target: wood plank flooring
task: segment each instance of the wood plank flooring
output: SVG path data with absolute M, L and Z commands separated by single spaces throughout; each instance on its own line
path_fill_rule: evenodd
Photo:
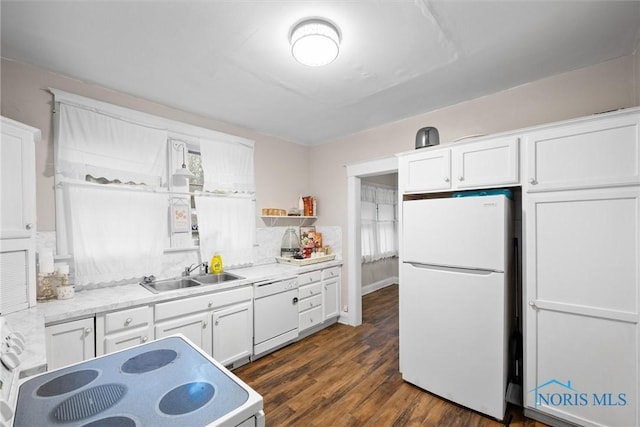
M 428 393 L 402 380 L 398 365 L 398 285 L 393 285 L 363 297 L 363 325 L 356 327 L 336 324 L 309 337 L 235 370 L 236 374 L 263 396 L 267 426 L 315 426 L 319 427 L 350 426 L 397 426 L 498 427 L 504 424 Z M 540 423 L 524 418 L 520 408 L 509 408 L 512 427 L 545 427 Z

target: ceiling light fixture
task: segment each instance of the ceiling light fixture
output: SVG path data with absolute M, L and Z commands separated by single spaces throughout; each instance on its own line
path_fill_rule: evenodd
M 338 55 L 339 49 L 340 37 L 337 27 L 323 19 L 314 18 L 305 20 L 294 26 L 291 32 L 290 41 L 292 54 L 295 59 L 302 64 L 310 66 L 321 66 L 326 65 L 335 60 Z

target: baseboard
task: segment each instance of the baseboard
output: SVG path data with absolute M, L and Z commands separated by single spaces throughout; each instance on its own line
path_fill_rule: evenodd
M 362 295 L 365 295 L 386 287 L 398 283 L 398 277 L 391 277 L 362 287 Z

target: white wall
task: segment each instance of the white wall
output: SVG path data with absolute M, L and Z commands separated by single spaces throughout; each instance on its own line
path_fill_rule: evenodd
M 299 194 L 309 194 L 308 147 L 203 117 L 57 74 L 26 64 L 3 59 L 1 65 L 1 110 L 2 115 L 38 128 L 42 131 L 42 141 L 36 146 L 37 198 L 37 231 L 55 231 L 53 163 L 52 96 L 46 88 L 54 88 L 175 120 L 255 140 L 254 160 L 255 164 L 258 215 L 263 207 L 270 207 L 287 209 L 297 205 Z M 257 226 L 263 226 L 262 220 L 258 219 Z
M 548 78 L 479 98 L 333 140 L 311 148 L 311 156 L 314 160 L 310 165 L 311 190 L 322 207 L 318 224 L 340 225 L 343 230 L 347 230 L 347 182 L 345 165 L 367 160 L 387 157 L 396 153 L 414 149 L 416 130 L 425 126 L 434 126 L 439 129 L 441 145 L 467 135 L 494 133 L 593 114 L 598 112 L 639 105 L 634 82 L 640 78 L 634 66 L 639 58 L 630 55 L 625 57 Z M 349 245 L 353 243 L 346 240 L 348 234 L 344 232 L 343 253 L 346 262 Z M 342 289 L 342 300 L 347 302 L 347 283 L 344 279 Z M 349 277 L 345 266 L 342 277 Z
M 1 114 L 41 129 L 43 140 L 36 148 L 38 231 L 55 230 L 52 165 L 51 96 L 46 89 L 51 87 L 172 119 L 256 140 L 255 157 L 257 185 L 257 209 L 268 207 L 288 208 L 295 205 L 299 194 L 315 195 L 318 201 L 319 226 L 336 225 L 347 231 L 347 191 L 345 166 L 352 163 L 386 157 L 402 151 L 413 150 L 416 130 L 424 126 L 435 126 L 440 130 L 441 144 L 466 135 L 492 133 L 587 115 L 597 112 L 640 105 L 640 54 L 632 55 L 545 79 L 333 140 L 319 146 L 307 147 L 172 108 L 50 72 L 33 66 L 2 59 L 1 92 Z M 344 232 L 342 248 L 345 258 L 349 243 Z M 347 301 L 347 285 L 345 280 L 342 287 L 343 301 Z M 348 277 L 345 267 L 343 277 Z

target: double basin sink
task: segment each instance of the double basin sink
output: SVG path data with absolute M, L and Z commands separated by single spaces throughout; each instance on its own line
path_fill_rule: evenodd
M 152 292 L 157 293 L 194 287 L 212 285 L 224 283 L 231 281 L 244 279 L 244 277 L 239 276 L 226 272 L 216 274 L 211 274 L 189 277 L 185 277 L 155 281 L 146 281 L 140 282 L 140 285 Z

